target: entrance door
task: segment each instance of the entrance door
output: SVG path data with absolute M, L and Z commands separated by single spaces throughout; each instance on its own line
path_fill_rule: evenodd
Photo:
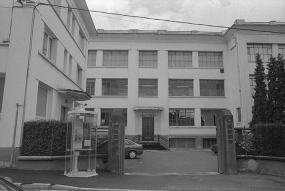
M 67 118 L 68 108 L 67 108 L 63 106 L 61 106 L 61 121 L 66 122 L 67 120 Z
M 142 117 L 142 141 L 154 141 L 154 117 Z

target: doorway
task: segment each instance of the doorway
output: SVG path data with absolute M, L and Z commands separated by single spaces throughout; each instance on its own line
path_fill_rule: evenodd
M 142 141 L 154 141 L 154 117 L 142 117 Z

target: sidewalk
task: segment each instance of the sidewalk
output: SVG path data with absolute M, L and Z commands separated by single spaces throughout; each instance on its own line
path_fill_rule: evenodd
M 58 190 L 136 190 L 191 190 L 228 191 L 278 191 L 285 190 L 285 178 L 273 176 L 247 173 L 240 173 L 237 175 L 224 175 L 216 173 L 207 173 L 203 172 L 197 173 L 162 173 L 158 174 L 152 173 L 146 173 L 125 175 L 113 174 L 106 171 L 98 171 L 98 176 L 87 178 L 69 178 L 63 175 L 63 171 L 41 171 L 25 170 L 6 168 L 0 168 L 0 176 L 4 176 L 11 177 L 13 181 L 19 185 L 24 189 Z

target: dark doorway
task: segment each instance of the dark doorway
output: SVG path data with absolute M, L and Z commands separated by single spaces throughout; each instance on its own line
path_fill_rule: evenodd
M 142 117 L 142 141 L 154 141 L 154 117 Z

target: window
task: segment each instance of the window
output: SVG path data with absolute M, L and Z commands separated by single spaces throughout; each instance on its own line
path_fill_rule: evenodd
M 144 68 L 142 67 L 157 68 L 157 51 L 139 51 L 139 67 Z
M 241 108 L 238 108 L 236 109 L 237 113 L 237 122 L 241 122 Z
M 169 68 L 183 68 L 192 67 L 192 52 L 183 52 L 169 51 L 168 54 L 168 64 Z
M 71 79 L 72 73 L 72 57 L 70 54 L 69 59 L 69 66 L 68 75 Z
M 88 67 L 92 66 L 96 66 L 96 59 L 97 51 L 93 50 L 89 50 L 91 51 L 88 51 L 88 60 L 87 65 Z
M 65 48 L 64 55 L 64 60 L 63 67 L 63 71 L 66 75 L 67 69 L 68 55 L 68 53 L 66 49 Z
M 85 43 L 85 35 L 84 34 L 80 29 L 79 33 L 79 37 L 78 42 L 80 48 L 84 53 Z
M 128 80 L 126 79 L 103 79 L 102 82 L 102 95 L 115 96 L 127 96 L 128 92 Z
M 4 93 L 5 80 L 5 77 L 0 77 L 0 114 L 2 110 L 3 99 Z
M 284 56 L 285 56 L 285 45 L 278 45 L 278 53 Z
M 223 63 L 222 52 L 200 52 L 198 53 L 199 57 L 199 67 L 223 67 Z
M 200 96 L 225 96 L 224 89 L 224 80 L 200 80 Z
M 103 66 L 116 66 L 114 67 L 128 66 L 128 51 L 103 51 Z
M 70 27 L 72 15 L 72 10 L 68 5 L 68 9 L 67 20 L 67 27 L 69 31 L 70 29 Z
M 76 80 L 76 81 L 79 86 L 82 86 L 82 75 L 83 71 L 81 67 L 77 64 Z
M 174 79 L 173 79 L 169 79 L 169 96 L 193 96 L 193 80 Z
M 158 96 L 158 83 L 157 79 L 139 79 L 139 96 L 143 97 L 146 96 Z
M 255 78 L 255 76 L 254 75 L 250 75 L 249 77 L 250 87 L 250 91 L 251 95 L 254 95 L 255 93 L 255 89 L 254 89 L 256 85 Z
M 75 17 L 72 13 L 72 24 L 71 33 L 74 38 L 75 33 L 76 21 Z
M 169 109 L 169 126 L 194 126 L 194 109 Z
M 218 110 L 203 110 L 205 109 L 201 110 L 201 126 L 214 126 L 218 125 L 216 123 L 216 119 L 218 112 Z
M 90 95 L 95 95 L 95 79 L 91 79 L 89 77 L 86 81 L 86 92 Z
M 53 38 L 46 32 L 44 32 L 43 46 L 42 53 L 50 60 L 52 60 L 52 52 L 53 42 Z
M 36 111 L 36 115 L 37 117 L 46 118 L 47 102 L 47 100 L 48 90 L 41 86 L 38 86 L 37 104 Z
M 109 126 L 110 124 L 111 117 L 113 110 L 114 109 L 101 109 L 101 126 Z M 127 109 L 122 109 L 123 111 L 123 115 L 125 119 L 125 125 L 127 125 Z
M 247 51 L 248 57 L 248 61 L 253 62 L 255 62 L 255 58 L 257 53 L 259 53 L 261 58 L 263 61 L 264 62 L 268 62 L 268 61 L 272 54 L 272 46 L 269 44 L 247 44 Z

